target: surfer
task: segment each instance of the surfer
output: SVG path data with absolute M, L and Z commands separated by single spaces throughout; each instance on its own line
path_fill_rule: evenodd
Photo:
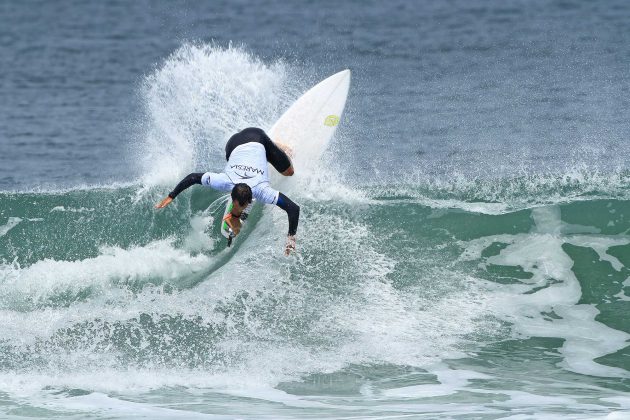
M 285 250 L 285 255 L 289 255 L 296 247 L 296 234 L 299 217 L 300 207 L 282 193 L 272 188 L 269 181 L 268 162 L 280 173 L 285 176 L 292 176 L 295 172 L 289 156 L 291 152 L 289 147 L 280 143 L 274 143 L 261 128 L 246 128 L 230 138 L 225 147 L 227 165 L 222 173 L 191 173 L 179 182 L 173 191 L 169 193 L 167 197 L 154 207 L 158 209 L 166 207 L 181 192 L 193 185 L 198 184 L 221 191 L 231 191 L 233 206 L 231 210 L 224 219 L 236 236 L 240 231 L 241 223 L 247 216 L 247 210 L 254 197 L 257 201 L 267 204 L 276 205 L 287 212 L 289 226 Z

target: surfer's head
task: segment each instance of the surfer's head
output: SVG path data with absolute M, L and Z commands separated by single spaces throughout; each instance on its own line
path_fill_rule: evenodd
M 247 184 L 243 183 L 239 183 L 234 186 L 231 192 L 231 197 L 234 202 L 238 202 L 241 207 L 244 207 L 248 205 L 252 202 L 252 190 Z

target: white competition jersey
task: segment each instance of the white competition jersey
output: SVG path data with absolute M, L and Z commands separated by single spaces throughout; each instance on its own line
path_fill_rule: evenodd
M 216 173 L 206 172 L 202 177 L 202 185 L 221 191 L 229 192 L 237 183 L 244 183 L 250 186 L 254 198 L 258 201 L 267 204 L 276 204 L 279 192 L 270 186 L 267 160 L 264 146 L 261 143 L 251 142 L 237 146 L 232 152 L 223 173 Z

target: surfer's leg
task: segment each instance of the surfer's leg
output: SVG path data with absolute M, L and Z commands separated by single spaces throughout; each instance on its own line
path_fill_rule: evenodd
M 280 174 L 287 176 L 292 176 L 294 172 L 291 160 L 286 152 L 280 146 L 287 148 L 289 147 L 281 143 L 280 145 L 275 143 L 266 136 L 265 137 L 262 142 L 265 148 L 267 160 Z
M 228 160 L 232 152 L 236 147 L 249 142 L 257 141 L 257 137 L 252 137 L 251 133 L 249 133 L 249 129 L 247 129 L 233 135 L 228 141 L 225 146 L 226 160 Z

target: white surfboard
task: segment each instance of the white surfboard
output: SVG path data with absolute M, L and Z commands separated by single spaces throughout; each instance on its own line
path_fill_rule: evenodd
M 351 77 L 351 70 L 344 70 L 331 76 L 314 86 L 294 102 L 290 107 L 277 121 L 267 133 L 273 141 L 278 141 L 292 147 L 294 153 L 293 162 L 296 173 L 318 161 L 330 142 L 339 123 L 344 109 L 350 85 Z
M 280 142 L 290 146 L 293 150 L 292 163 L 297 173 L 309 167 L 318 161 L 329 144 L 341 119 L 350 86 L 351 74 L 350 70 L 346 69 L 331 76 L 314 86 L 294 102 L 275 123 L 267 133 L 274 142 Z M 226 223 L 221 221 L 221 233 L 227 238 L 231 237 Z M 231 209 L 231 199 L 229 199 L 225 208 L 224 217 Z

